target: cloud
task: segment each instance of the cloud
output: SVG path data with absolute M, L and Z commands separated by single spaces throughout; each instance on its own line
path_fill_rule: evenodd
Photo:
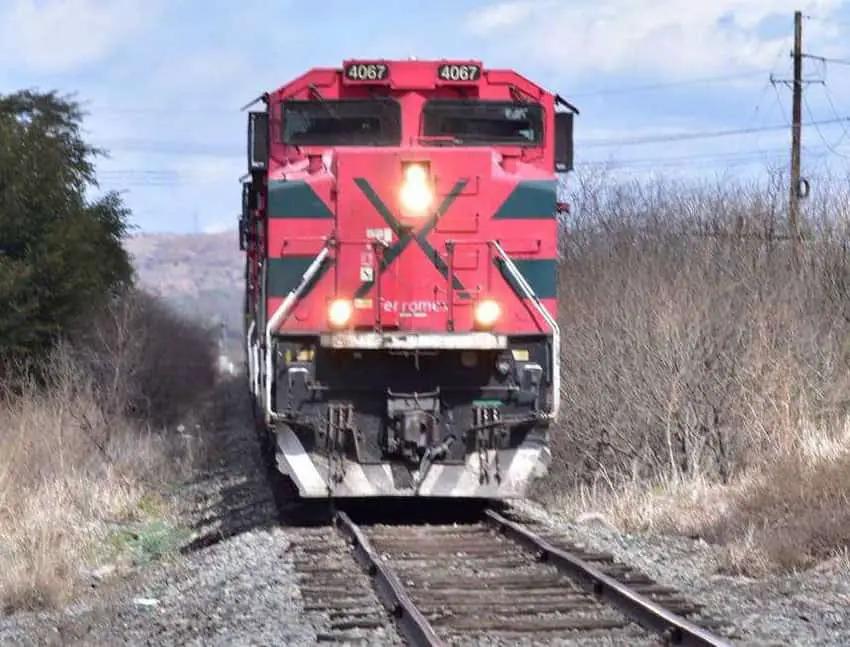
M 801 8 L 798 0 L 716 0 L 712 2 L 695 2 L 691 0 L 657 0 L 651 3 L 632 0 L 575 0 L 569 3 L 558 0 L 515 0 L 493 4 L 468 15 L 466 30 L 478 36 L 509 43 L 513 55 L 528 56 L 536 62 L 558 70 L 568 76 L 592 73 L 616 73 L 640 71 L 650 75 L 691 77 L 770 67 L 774 64 L 783 44 L 790 44 L 793 11 L 797 9 L 816 14 L 821 20 L 806 22 L 806 41 L 810 44 L 835 38 L 837 33 L 824 19 L 834 15 L 844 3 L 840 0 L 813 0 Z M 784 32 L 776 30 L 777 20 L 787 25 Z
M 530 18 L 541 3 L 530 0 L 522 0 L 510 2 L 502 2 L 489 7 L 482 11 L 478 11 L 470 19 L 468 26 L 473 33 L 485 35 L 495 30 L 521 23 Z
M 38 73 L 51 73 L 67 71 L 102 60 L 121 46 L 128 37 L 150 24 L 157 11 L 159 2 L 154 0 L 5 0 L 0 11 L 0 57 L 6 67 L 23 67 Z

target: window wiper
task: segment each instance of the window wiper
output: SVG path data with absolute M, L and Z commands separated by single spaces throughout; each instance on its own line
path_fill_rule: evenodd
M 308 85 L 308 87 L 318 101 L 320 105 L 322 105 L 327 113 L 336 121 L 342 121 L 342 119 L 325 99 L 314 84 Z
M 516 143 L 528 142 L 532 141 L 526 138 L 510 137 L 502 138 L 484 134 L 472 133 L 468 133 L 461 136 L 455 135 L 451 136 L 454 140 L 455 143 L 462 144 L 468 142 L 488 142 L 494 145 L 510 145 Z
M 429 145 L 455 145 L 463 143 L 462 139 L 455 135 L 445 134 L 439 135 L 417 135 L 416 139 L 418 143 L 423 143 Z

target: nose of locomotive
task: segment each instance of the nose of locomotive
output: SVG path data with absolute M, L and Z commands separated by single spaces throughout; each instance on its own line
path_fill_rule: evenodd
M 352 301 L 354 310 L 346 326 L 358 329 L 363 328 L 444 331 L 454 326 L 452 303 L 460 292 L 466 294 L 465 283 L 482 283 L 476 274 L 484 268 L 454 267 L 446 241 L 474 238 L 478 214 L 484 212 L 478 202 L 486 197 L 481 183 L 489 174 L 490 155 L 485 151 L 451 150 L 434 147 L 411 149 L 352 149 L 340 152 L 336 163 L 336 229 L 338 244 L 336 255 L 336 291 Z M 466 279 L 458 278 L 465 271 Z M 461 245 L 468 254 L 468 246 Z

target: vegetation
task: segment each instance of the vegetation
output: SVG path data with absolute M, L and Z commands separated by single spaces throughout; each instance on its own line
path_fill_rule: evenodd
M 129 284 L 133 269 L 121 242 L 127 230 L 127 211 L 116 194 L 108 194 L 94 202 L 85 199 L 86 188 L 96 185 L 94 161 L 99 151 L 86 144 L 80 136 L 82 114 L 75 102 L 52 93 L 44 94 L 26 91 L 0 98 L 0 300 L 5 306 L 0 313 L 0 360 L 32 358 L 47 352 L 55 338 L 89 308 L 100 304 Z
M 787 183 L 775 173 L 766 184 L 728 182 L 689 184 L 669 182 L 614 184 L 602 176 L 580 178 L 573 198 L 574 214 L 565 225 L 561 282 L 565 416 L 555 440 L 553 475 L 541 496 L 577 511 L 606 511 L 621 527 L 682 531 L 727 545 L 729 569 L 750 572 L 805 567 L 838 553 L 850 538 L 850 521 L 845 494 L 850 486 L 850 400 L 847 395 L 850 373 L 850 261 L 847 254 L 848 196 L 840 183 L 818 180 L 821 193 L 806 205 L 807 237 L 798 269 L 785 230 Z
M 30 608 L 64 601 L 79 581 L 82 568 L 156 557 L 172 551 L 181 532 L 171 521 L 168 503 L 151 505 L 157 491 L 180 476 L 197 458 L 197 439 L 175 432 L 178 422 L 196 430 L 216 382 L 214 334 L 178 316 L 158 300 L 135 288 L 132 266 L 123 246 L 129 212 L 114 193 L 89 201 L 85 192 L 96 184 L 93 162 L 98 153 L 79 137 L 82 115 L 73 100 L 27 91 L 0 98 L 0 304 L 0 455 L 0 603 L 5 609 Z

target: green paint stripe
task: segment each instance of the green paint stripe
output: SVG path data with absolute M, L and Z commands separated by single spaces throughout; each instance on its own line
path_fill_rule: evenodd
M 555 219 L 556 215 L 557 191 L 557 182 L 553 180 L 534 180 L 520 182 L 511 192 L 493 216 L 494 219 Z
M 274 219 L 306 218 L 317 219 L 334 219 L 333 213 L 310 185 L 303 181 L 270 181 L 268 188 L 268 217 Z
M 526 280 L 537 297 L 541 299 L 557 298 L 558 266 L 556 259 L 513 259 L 514 264 Z M 508 283 L 519 296 L 524 297 L 524 293 L 499 257 L 494 262 Z
M 266 294 L 268 298 L 284 298 L 294 289 L 298 286 L 304 274 L 315 259 L 316 255 L 290 255 L 282 257 L 267 259 Z M 332 262 L 326 259 L 313 279 L 306 287 L 302 297 L 310 292 L 331 266 Z

